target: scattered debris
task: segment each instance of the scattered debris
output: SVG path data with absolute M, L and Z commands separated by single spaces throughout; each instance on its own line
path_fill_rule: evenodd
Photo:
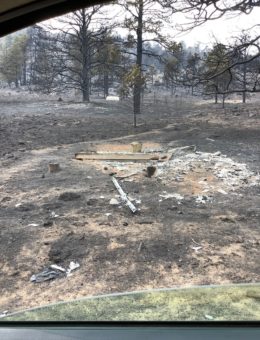
M 141 241 L 138 247 L 138 253 L 140 253 L 142 249 L 143 245 L 143 242 Z
M 179 201 L 183 200 L 184 198 L 185 197 L 177 193 L 167 193 L 165 192 L 164 194 L 160 194 L 159 196 L 165 199 L 174 198 Z
M 221 152 L 219 151 L 216 152 L 212 155 L 217 156 L 221 156 Z M 224 155 L 223 154 L 223 156 L 224 156 Z
M 111 216 L 113 214 L 111 213 L 105 213 L 106 216 Z
M 115 177 L 112 177 L 112 180 L 121 197 L 121 199 L 125 204 L 125 205 L 129 207 L 130 210 L 134 213 L 138 212 L 137 211 L 137 209 L 128 198 L 126 194 L 123 190 L 118 182 Z
M 27 226 L 29 227 L 38 227 L 40 225 L 36 223 L 32 223 Z
M 53 210 L 50 214 L 51 219 L 52 218 L 56 218 L 60 216 L 58 215 L 57 215 Z
M 0 313 L 0 318 L 3 318 L 7 316 L 8 312 L 8 310 L 6 310 Z
M 200 244 L 196 242 L 193 238 L 191 238 L 192 242 L 197 245 L 200 246 Z
M 215 140 L 210 138 L 206 138 L 206 140 L 213 142 L 215 142 Z
M 191 249 L 195 250 L 195 251 L 197 254 L 199 250 L 203 248 L 200 246 L 191 246 Z
M 57 163 L 49 163 L 48 166 L 49 173 L 54 173 L 60 171 L 60 165 Z
M 80 267 L 79 263 L 71 261 L 68 269 L 66 269 L 60 266 L 54 264 L 45 269 L 41 272 L 37 274 L 35 274 L 31 276 L 30 281 L 35 283 L 39 283 L 59 278 L 67 276 L 71 276 L 71 272 Z
M 210 315 L 204 314 L 206 315 L 204 315 L 206 319 L 210 320 L 214 320 L 214 317 Z
M 117 199 L 113 198 L 112 198 L 109 203 L 111 205 L 119 205 L 120 203 Z
M 218 192 L 222 194 L 227 195 L 227 192 L 222 189 L 217 189 L 217 193 Z
M 200 184 L 201 190 L 206 189 L 208 193 L 213 193 L 217 191 L 223 194 L 245 187 L 255 186 L 260 183 L 260 175 L 248 169 L 247 164 L 238 163 L 222 154 L 218 151 L 214 153 L 208 153 L 196 151 L 196 153 L 186 153 L 165 162 L 157 164 L 157 170 L 156 177 L 161 179 L 163 184 L 169 184 L 176 178 L 184 178 L 184 182 L 190 179 L 186 179 L 187 176 L 192 175 L 197 184 L 199 182 L 197 179 L 200 174 L 205 178 L 205 173 L 212 179 Z
M 37 274 L 32 275 L 30 279 L 30 281 L 35 283 L 39 283 L 50 280 L 55 279 L 62 276 L 60 271 L 56 271 L 50 268 L 48 268 Z
M 28 203 L 23 203 L 25 204 L 19 203 L 15 205 L 16 209 L 17 207 L 19 211 L 26 212 L 34 209 L 35 208 L 34 204 Z
M 211 198 L 205 195 L 198 195 L 196 198 L 196 203 L 201 204 L 205 204 L 209 201 L 211 201 Z
M 69 265 L 69 267 L 66 271 L 67 276 L 70 276 L 71 274 L 71 272 L 80 267 L 79 263 L 77 262 L 75 262 L 71 261 Z
M 66 271 L 66 269 L 64 268 L 54 264 L 55 265 L 51 265 L 50 268 L 59 270 L 60 271 L 65 273 Z

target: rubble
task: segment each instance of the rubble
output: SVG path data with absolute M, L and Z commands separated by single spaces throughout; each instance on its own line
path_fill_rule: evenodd
M 223 194 L 226 194 L 231 191 L 234 191 L 240 188 L 248 186 L 254 186 L 260 184 L 260 176 L 248 168 L 246 164 L 236 162 L 219 152 L 212 153 L 200 152 L 190 153 L 172 159 L 164 163 L 158 163 L 156 176 L 160 178 L 164 184 L 168 184 L 190 173 L 199 173 L 203 171 L 207 174 L 211 173 L 215 178 L 217 183 L 210 185 L 205 180 L 203 185 L 206 192 L 212 193 L 216 191 Z

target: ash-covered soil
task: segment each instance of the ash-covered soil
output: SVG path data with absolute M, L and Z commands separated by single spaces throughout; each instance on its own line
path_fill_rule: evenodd
M 129 107 L 121 103 L 110 103 L 100 100 L 90 104 L 34 100 L 27 102 L 2 101 L 0 112 L 0 168 L 0 272 L 0 312 L 6 310 L 10 312 L 98 294 L 168 287 L 214 284 L 260 282 L 259 254 L 260 228 L 260 185 L 259 180 L 260 152 L 260 111 L 258 104 L 228 104 L 225 110 L 212 104 L 202 104 L 194 100 L 190 103 L 163 102 L 145 103 L 144 112 L 138 119 L 140 125 L 135 129 L 131 126 L 132 118 Z M 159 163 L 152 161 L 158 170 L 152 178 L 145 177 L 146 163 L 128 163 L 88 161 L 81 162 L 74 159 L 74 153 L 85 150 L 112 151 L 129 151 L 129 144 L 134 141 L 142 141 L 145 152 L 173 152 L 172 161 Z M 52 264 L 67 267 L 71 261 L 77 261 L 81 266 L 69 276 L 41 283 L 30 283 L 30 277 Z M 139 211 L 134 215 L 124 204 L 111 205 L 110 200 L 114 198 L 121 202 L 111 179 L 111 174 L 119 178 L 120 184 Z M 49 162 L 60 163 L 61 170 L 56 173 L 48 173 Z M 196 147 L 179 153 L 175 148 L 192 145 Z

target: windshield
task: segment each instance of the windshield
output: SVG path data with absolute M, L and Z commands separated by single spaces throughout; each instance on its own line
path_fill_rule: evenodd
M 102 4 L 82 9 L 29 27 L 0 39 L 0 269 L 0 320 L 45 320 L 260 320 L 260 269 L 259 265 L 260 219 L 260 60 L 259 9 L 252 2 L 214 1 L 201 6 L 199 1 L 120 1 L 110 4 Z M 21 311 L 51 305 L 36 312 L 19 315 Z

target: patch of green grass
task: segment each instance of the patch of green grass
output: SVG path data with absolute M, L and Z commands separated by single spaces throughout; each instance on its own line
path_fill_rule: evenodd
M 145 321 L 151 321 L 158 320 L 162 321 L 183 320 L 195 321 L 214 320 L 260 320 L 260 284 L 255 285 L 244 285 L 224 286 L 202 287 L 166 290 L 135 293 L 123 295 L 116 295 L 92 298 L 87 298 L 66 303 L 61 303 L 27 311 L 11 315 L 0 320 L 4 321 L 49 321 L 53 320 L 60 321 Z

